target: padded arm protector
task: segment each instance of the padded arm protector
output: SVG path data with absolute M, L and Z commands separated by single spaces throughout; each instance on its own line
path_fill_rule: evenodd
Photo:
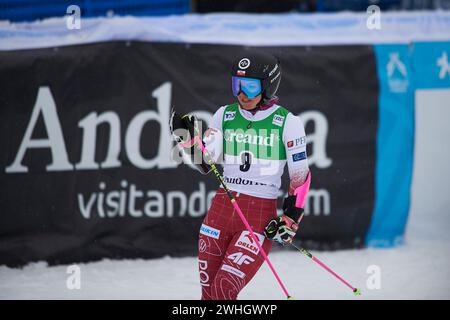
M 305 183 L 295 189 L 294 194 L 296 196 L 295 207 L 300 208 L 304 208 L 304 204 L 309 190 L 311 179 L 311 173 L 309 170 Z
M 283 204 L 283 210 L 284 214 L 291 219 L 296 223 L 298 223 L 301 216 L 304 211 L 304 205 L 309 189 L 311 178 L 311 174 L 309 171 L 305 183 L 295 189 L 294 195 L 286 197 Z

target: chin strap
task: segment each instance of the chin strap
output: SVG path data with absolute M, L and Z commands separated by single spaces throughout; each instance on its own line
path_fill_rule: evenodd
M 308 175 L 306 180 L 305 183 L 295 189 L 294 194 L 296 196 L 295 207 L 300 208 L 304 208 L 304 204 L 309 190 L 311 179 L 311 172 L 308 172 Z

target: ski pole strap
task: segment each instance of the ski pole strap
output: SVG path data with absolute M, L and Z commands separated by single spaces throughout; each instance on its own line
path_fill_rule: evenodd
M 198 170 L 203 174 L 208 174 L 211 170 L 210 166 L 204 161 L 202 152 L 199 148 L 195 148 L 195 144 L 200 140 L 201 142 L 202 137 L 201 133 L 198 129 L 197 122 L 199 121 L 193 116 L 185 115 L 181 117 L 181 119 L 187 129 L 188 137 L 192 137 L 191 140 L 183 141 L 179 144 L 184 148 L 183 151 L 186 155 L 190 156 L 192 162 Z M 200 143 L 197 144 L 200 145 Z

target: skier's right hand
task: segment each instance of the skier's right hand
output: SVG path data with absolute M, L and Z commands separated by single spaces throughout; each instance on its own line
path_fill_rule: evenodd
M 201 140 L 201 132 L 199 126 L 199 120 L 193 115 L 185 115 L 181 116 L 173 110 L 172 111 L 169 124 L 171 133 L 173 138 L 182 149 L 185 154 L 191 157 L 191 161 L 202 174 L 207 174 L 211 171 L 211 167 L 205 160 L 203 156 L 200 144 L 205 144 Z M 198 139 L 198 138 L 200 138 L 200 143 Z
M 178 143 L 187 141 L 191 139 L 195 136 L 196 126 L 196 120 L 194 116 L 185 115 L 181 116 L 173 110 L 171 114 L 169 125 L 171 133 L 173 137 Z

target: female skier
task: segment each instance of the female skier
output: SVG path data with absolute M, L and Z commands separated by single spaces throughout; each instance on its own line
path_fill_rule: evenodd
M 270 252 L 273 240 L 283 244 L 291 243 L 296 233 L 308 191 L 311 177 L 307 163 L 305 130 L 300 119 L 285 108 L 277 104 L 279 100 L 275 95 L 281 81 L 281 65 L 279 60 L 270 54 L 248 51 L 235 60 L 231 70 L 232 91 L 238 102 L 220 107 L 215 113 L 203 139 L 206 148 L 214 160 L 222 163 L 224 181 L 232 193 L 252 229 L 266 253 Z M 200 228 L 198 254 L 200 281 L 202 292 L 201 298 L 218 300 L 237 299 L 238 294 L 249 283 L 264 261 L 259 249 L 233 207 L 224 190 L 219 187 Z M 171 123 L 171 131 L 177 142 L 185 142 L 195 135 L 196 120 L 194 116 L 183 117 L 172 112 Z M 281 183 L 281 178 L 287 162 L 290 180 L 288 195 L 284 200 L 282 216 L 277 216 L 277 200 Z M 198 169 L 205 174 L 211 170 L 203 158 L 198 156 L 199 149 L 193 146 L 183 149 L 189 154 L 199 160 Z M 179 134 L 188 130 L 188 135 Z

